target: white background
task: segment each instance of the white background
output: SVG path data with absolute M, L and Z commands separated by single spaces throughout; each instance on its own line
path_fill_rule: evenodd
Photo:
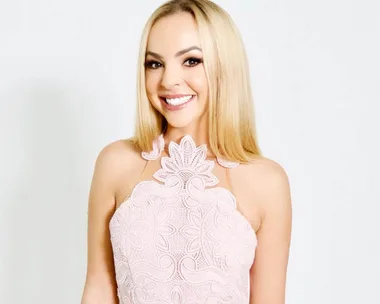
M 87 198 L 95 159 L 101 148 L 112 141 L 132 136 L 134 119 L 136 62 L 140 34 L 147 18 L 162 1 L 154 0 L 135 1 L 55 0 L 0 0 L 0 291 L 0 304 L 32 303 L 45 304 L 79 303 L 83 287 L 86 267 Z M 293 203 L 293 233 L 287 285 L 287 303 L 294 304 L 373 304 L 380 303 L 380 214 L 379 145 L 380 59 L 380 23 L 378 15 L 380 4 L 376 1 L 330 0 L 308 1 L 295 0 L 281 1 L 220 0 L 216 1 L 230 13 L 241 30 L 249 56 L 260 144 L 266 156 L 282 164 L 291 180 Z

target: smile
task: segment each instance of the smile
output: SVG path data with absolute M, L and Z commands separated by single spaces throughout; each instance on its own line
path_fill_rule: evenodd
M 160 97 L 161 101 L 164 103 L 165 107 L 169 110 L 178 110 L 182 108 L 188 103 L 194 99 L 195 95 L 184 95 L 182 96 L 170 98 Z

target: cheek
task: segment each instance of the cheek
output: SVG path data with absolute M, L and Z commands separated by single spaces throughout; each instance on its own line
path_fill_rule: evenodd
M 192 75 L 188 79 L 188 83 L 190 87 L 200 95 L 207 95 L 208 90 L 208 86 L 206 77 L 204 73 L 204 72 L 200 73 L 196 73 Z
M 145 75 L 145 80 L 146 90 L 148 95 L 152 95 L 157 93 L 159 80 L 159 76 L 157 72 L 153 73 L 154 72 L 147 72 Z
M 194 78 L 189 81 L 189 84 L 194 91 L 198 94 L 200 95 L 204 95 L 207 94 L 207 90 L 208 86 L 207 87 L 207 82 L 206 80 L 199 77 L 200 78 Z

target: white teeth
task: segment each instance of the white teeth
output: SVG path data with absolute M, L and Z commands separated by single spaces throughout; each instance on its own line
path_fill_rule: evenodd
M 191 99 L 192 97 L 192 95 L 187 95 L 189 96 L 184 96 L 179 98 L 175 98 L 171 99 L 167 98 L 165 99 L 168 104 L 175 106 L 185 103 Z

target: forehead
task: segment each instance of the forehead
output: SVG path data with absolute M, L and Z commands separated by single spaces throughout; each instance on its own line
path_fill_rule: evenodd
M 200 42 L 197 24 L 191 14 L 185 12 L 181 12 L 160 19 L 153 25 L 148 38 L 147 50 L 164 55 L 171 55 L 181 50 L 192 46 L 196 46 L 200 47 Z

